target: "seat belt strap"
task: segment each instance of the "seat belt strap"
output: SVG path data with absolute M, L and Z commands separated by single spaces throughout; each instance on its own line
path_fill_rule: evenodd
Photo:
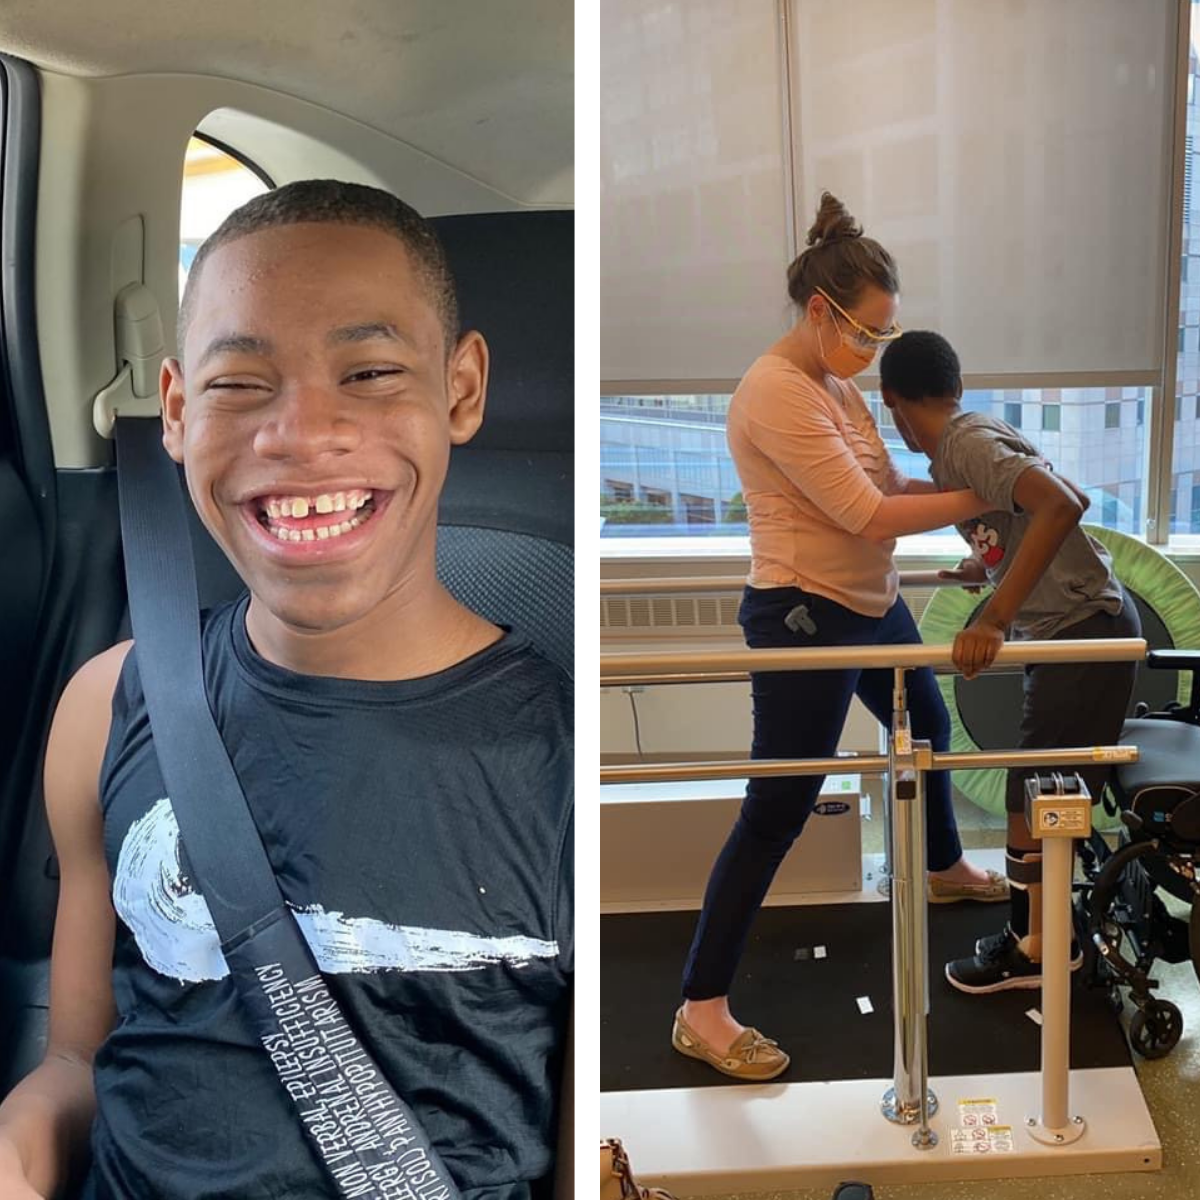
M 162 426 L 158 419 L 118 418 L 116 428 L 120 514 L 131 622 L 155 750 L 193 878 L 197 880 L 217 930 L 230 975 L 248 1017 L 300 1119 L 311 1148 L 341 1196 L 361 1200 L 459 1200 L 459 1191 L 410 1107 L 395 1092 L 340 1010 L 282 893 L 209 706 L 203 672 L 196 577 L 186 512 L 175 465 L 162 448 Z

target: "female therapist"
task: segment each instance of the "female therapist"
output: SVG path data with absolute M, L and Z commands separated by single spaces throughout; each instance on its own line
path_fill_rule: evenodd
M 752 565 L 738 618 L 750 648 L 918 643 L 921 638 L 902 598 L 892 555 L 896 537 L 936 529 L 967 519 L 983 507 L 972 491 L 938 492 L 931 482 L 905 479 L 890 458 L 853 376 L 870 365 L 879 346 L 897 337 L 898 272 L 891 256 L 859 227 L 837 198 L 824 192 L 805 250 L 788 268 L 788 290 L 798 312 L 794 327 L 752 364 L 731 400 L 727 435 L 748 508 Z M 819 777 L 751 778 L 741 812 L 712 870 L 683 981 L 683 1004 L 676 1016 L 671 1042 L 677 1050 L 737 1079 L 760 1081 L 780 1075 L 791 1061 L 777 1043 L 736 1021 L 727 996 L 751 925 L 777 869 L 814 807 L 823 780 Z M 893 682 L 892 670 L 834 671 L 753 674 L 753 759 L 827 757 L 836 751 L 851 699 L 856 694 L 879 721 L 890 726 Z M 934 899 L 1002 901 L 1009 897 L 1004 877 L 965 862 L 953 814 L 948 773 L 938 772 L 927 779 L 928 860 Z M 935 751 L 948 749 L 949 719 L 930 669 L 908 674 L 908 699 L 914 738 L 929 739 Z

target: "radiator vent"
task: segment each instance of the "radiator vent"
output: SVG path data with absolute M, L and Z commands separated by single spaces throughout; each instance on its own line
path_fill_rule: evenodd
M 650 631 L 657 633 L 675 629 L 693 632 L 711 631 L 723 634 L 738 631 L 736 618 L 740 598 L 736 596 L 690 595 L 658 596 L 603 597 L 601 603 L 601 627 L 605 630 L 625 632 Z
M 646 596 L 605 596 L 601 598 L 601 630 L 624 634 L 646 632 L 660 635 L 665 631 L 675 630 L 692 635 L 716 634 L 724 637 L 741 635 L 736 619 L 741 595 L 701 595 Z M 905 591 L 904 597 L 918 621 L 933 592 L 930 588 L 913 588 Z

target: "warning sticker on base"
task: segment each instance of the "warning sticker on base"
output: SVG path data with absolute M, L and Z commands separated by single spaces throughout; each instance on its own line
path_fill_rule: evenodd
M 958 1100 L 959 1124 L 962 1128 L 993 1127 L 998 1124 L 998 1114 L 997 1103 L 994 1098 L 983 1098 L 979 1099 L 970 1098 Z
M 980 1125 L 972 1128 L 951 1129 L 951 1150 L 953 1154 L 973 1154 L 973 1155 L 1014 1152 L 1014 1140 L 1011 1126 L 995 1126 L 987 1127 Z

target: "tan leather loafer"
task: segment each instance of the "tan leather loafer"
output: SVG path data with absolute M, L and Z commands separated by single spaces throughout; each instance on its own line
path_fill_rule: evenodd
M 685 1022 L 682 1007 L 676 1012 L 672 1035 L 672 1047 L 682 1054 L 704 1061 L 720 1072 L 736 1079 L 757 1082 L 773 1079 L 787 1069 L 791 1058 L 780 1049 L 777 1042 L 766 1038 L 757 1029 L 746 1029 L 733 1043 L 726 1054 L 719 1054 Z
M 954 903 L 967 900 L 983 903 L 994 903 L 1008 900 L 1010 895 L 1008 879 L 1003 875 L 991 869 L 987 871 L 988 880 L 987 884 L 975 884 L 952 882 L 930 876 L 928 882 L 928 901 L 932 904 Z

